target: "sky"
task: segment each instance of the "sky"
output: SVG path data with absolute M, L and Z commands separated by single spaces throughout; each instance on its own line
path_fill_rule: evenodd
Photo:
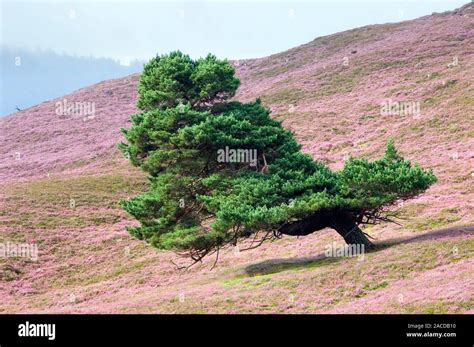
M 306 43 L 318 37 L 366 25 L 402 21 L 457 8 L 468 2 L 468 0 L 407 0 L 403 1 L 387 0 L 358 0 L 254 1 L 245 0 L 235 1 L 120 1 L 114 0 L 88 1 L 42 1 L 0 0 L 0 36 L 2 45 L 32 49 L 51 49 L 58 53 L 86 56 L 114 58 L 124 65 L 134 60 L 147 60 L 156 55 L 178 49 L 196 58 L 212 52 L 220 58 L 239 59 L 263 57 Z

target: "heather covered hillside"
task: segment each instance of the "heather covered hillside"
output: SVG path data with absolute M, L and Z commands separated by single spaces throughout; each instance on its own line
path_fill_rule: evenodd
M 379 247 L 363 257 L 326 257 L 327 245 L 342 245 L 339 235 L 328 229 L 303 238 L 285 238 L 242 253 L 241 246 L 221 252 L 218 266 L 210 271 L 215 259 L 210 258 L 186 271 L 177 271 L 175 263 L 186 265 L 186 260 L 168 252 L 159 252 L 125 232 L 125 226 L 137 223 L 119 207 L 119 199 L 134 196 L 146 189 L 146 177 L 120 154 L 116 144 L 123 139 L 119 128 L 130 126 L 130 115 L 136 111 L 138 75 L 102 82 L 0 119 L 0 243 L 21 243 L 38 245 L 38 258 L 0 258 L 0 312 L 159 312 L 198 313 L 291 312 L 322 313 L 473 312 L 474 216 L 474 4 L 468 4 L 456 10 L 393 24 L 373 25 L 318 38 L 306 44 L 269 57 L 232 62 L 241 81 L 235 100 L 250 101 L 259 96 L 286 128 L 292 129 L 305 151 L 337 171 L 348 156 L 380 157 L 390 137 L 404 157 L 433 170 L 439 180 L 424 194 L 399 206 L 396 212 L 398 224 L 383 224 L 364 229 Z

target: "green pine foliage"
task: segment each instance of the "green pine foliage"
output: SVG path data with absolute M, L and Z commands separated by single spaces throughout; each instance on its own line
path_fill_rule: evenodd
M 132 115 L 132 128 L 122 129 L 126 142 L 118 145 L 132 164 L 141 168 L 149 174 L 150 189 L 144 194 L 122 202 L 123 207 L 140 222 L 140 226 L 128 228 L 131 234 L 158 248 L 182 252 L 197 260 L 223 247 L 261 231 L 277 231 L 283 224 L 306 217 L 320 211 L 348 211 L 367 220 L 383 220 L 381 212 L 398 201 L 410 198 L 426 190 L 436 179 L 431 170 L 426 170 L 403 159 L 396 151 L 393 141 L 389 142 L 385 155 L 380 160 L 370 161 L 360 158 L 350 158 L 340 172 L 333 172 L 326 166 L 303 153 L 291 132 L 283 128 L 280 122 L 271 118 L 269 110 L 262 105 L 260 100 L 246 104 L 227 100 L 234 95 L 239 83 L 230 64 L 211 55 L 195 61 L 180 52 L 174 52 L 151 59 L 145 66 L 140 79 L 138 105 L 142 112 Z M 254 163 L 237 160 L 225 161 L 219 160 L 219 152 L 228 147 L 256 154 Z
M 158 56 L 145 65 L 140 79 L 139 90 L 139 96 L 137 106 L 141 109 L 147 111 L 159 108 L 166 108 L 175 106 L 181 103 L 189 103 L 195 107 L 200 106 L 204 107 L 218 99 L 223 100 L 233 96 L 240 82 L 234 75 L 234 68 L 225 61 L 218 60 L 215 56 L 210 54 L 206 57 L 194 61 L 187 55 L 177 51 L 162 56 Z

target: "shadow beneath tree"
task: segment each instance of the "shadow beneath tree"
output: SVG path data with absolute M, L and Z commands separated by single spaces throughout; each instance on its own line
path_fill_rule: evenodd
M 348 257 L 328 257 L 323 253 L 318 255 L 309 257 L 289 258 L 279 258 L 266 260 L 255 264 L 252 264 L 244 268 L 245 274 L 249 276 L 256 276 L 276 273 L 288 270 L 294 270 L 302 268 L 314 268 L 331 264 L 345 259 Z M 365 253 L 374 253 L 399 244 L 404 244 L 416 242 L 421 242 L 429 240 L 434 240 L 465 235 L 471 235 L 474 231 L 474 225 L 453 227 L 435 230 L 411 237 L 396 238 L 378 242 L 375 242 L 375 248 Z
M 460 226 L 452 227 L 430 231 L 422 234 L 410 237 L 404 237 L 391 239 L 383 241 L 377 243 L 377 249 L 384 249 L 396 245 L 400 244 L 404 244 L 416 242 L 421 242 L 429 240 L 435 240 L 442 239 L 450 237 L 456 237 L 464 235 L 472 235 L 474 231 L 474 225 L 469 225 L 465 226 Z
M 293 270 L 301 268 L 314 268 L 335 263 L 344 259 L 341 257 L 327 257 L 324 253 L 319 255 L 310 257 L 290 258 L 283 258 L 271 259 L 255 264 L 247 266 L 244 270 L 247 275 L 252 276 L 256 276 L 269 274 L 276 273 L 288 270 Z

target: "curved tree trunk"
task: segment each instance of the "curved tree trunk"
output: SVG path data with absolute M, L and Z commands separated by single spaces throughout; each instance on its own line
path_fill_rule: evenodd
M 348 213 L 340 213 L 334 214 L 329 216 L 329 226 L 335 230 L 344 238 L 345 242 L 349 245 L 363 245 L 365 250 L 373 249 L 374 245 L 362 231 Z
M 303 219 L 292 222 L 287 223 L 280 227 L 278 231 L 286 235 L 297 236 L 301 236 L 308 235 L 316 231 L 327 227 L 327 218 L 320 213 L 316 213 L 310 216 Z
M 304 236 L 327 227 L 334 229 L 342 236 L 347 244 L 352 245 L 363 245 L 365 250 L 373 249 L 374 245 L 372 243 L 357 225 L 354 218 L 349 213 L 340 211 L 342 212 L 326 212 L 324 213 L 318 212 L 306 218 L 293 222 L 288 223 L 282 226 L 278 231 L 285 235 L 298 236 Z

